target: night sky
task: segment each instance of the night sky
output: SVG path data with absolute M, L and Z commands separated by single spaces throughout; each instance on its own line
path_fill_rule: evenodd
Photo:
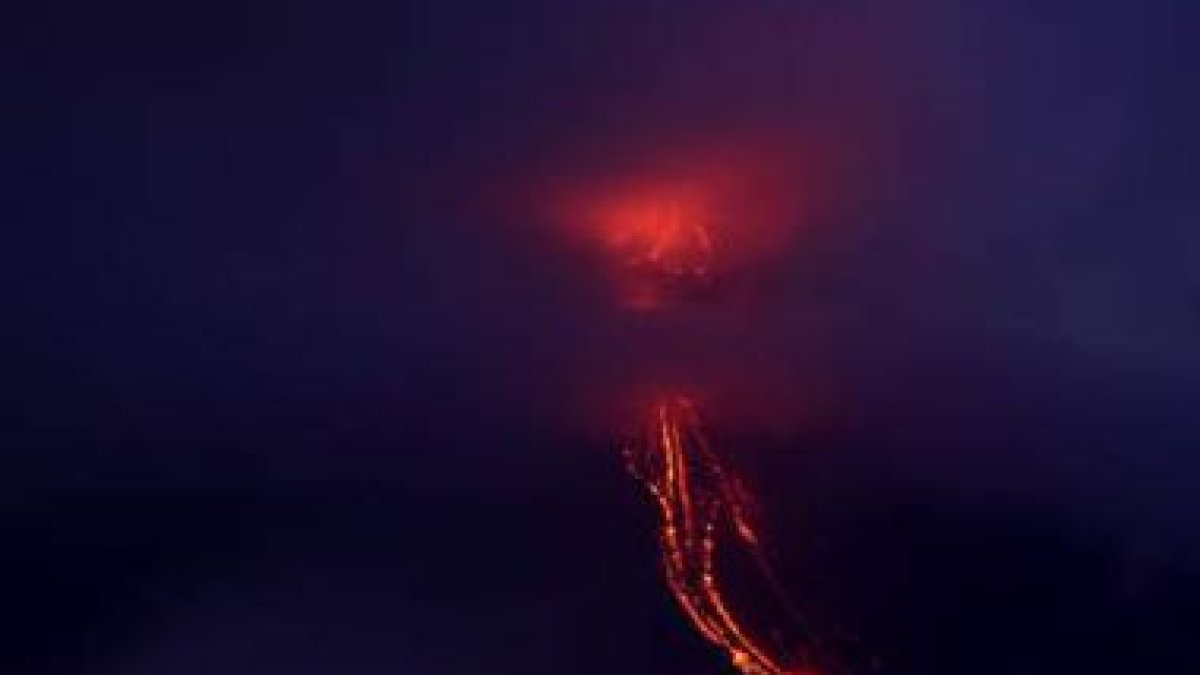
M 7 675 L 688 675 L 728 673 L 725 657 L 690 631 L 659 579 L 653 514 L 615 449 L 631 392 L 666 383 L 696 388 L 710 404 L 713 436 L 758 492 L 788 587 L 857 675 L 1164 675 L 1200 673 L 1200 311 L 1200 12 L 1191 0 L 892 0 L 510 0 L 346 2 L 41 2 L 4 23 L 5 244 L 4 419 L 0 461 L 0 673 Z M 571 189 L 767 156 L 784 159 L 731 214 L 731 239 L 760 237 L 767 212 L 786 233 L 735 262 L 712 289 L 659 312 L 632 312 L 615 300 L 611 266 L 555 207 Z

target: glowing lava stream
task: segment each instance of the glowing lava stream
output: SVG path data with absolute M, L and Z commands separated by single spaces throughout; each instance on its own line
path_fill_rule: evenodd
M 775 585 L 774 576 L 766 567 L 757 530 L 752 518 L 752 497 L 738 478 L 728 470 L 708 445 L 695 405 L 687 397 L 675 396 L 656 402 L 644 433 L 627 443 L 624 449 L 630 472 L 646 487 L 653 499 L 661 521 L 659 535 L 665 575 L 669 589 L 693 626 L 710 642 L 723 649 L 742 675 L 817 675 L 811 666 L 791 664 L 768 648 L 731 610 L 716 569 L 717 544 L 728 534 L 761 565 L 769 583 Z

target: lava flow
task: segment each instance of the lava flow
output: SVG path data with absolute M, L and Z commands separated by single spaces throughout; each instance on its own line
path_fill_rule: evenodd
M 744 675 L 817 675 L 814 666 L 785 646 L 770 645 L 731 605 L 718 565 L 718 545 L 728 541 L 749 555 L 775 595 L 783 595 L 766 561 L 754 516 L 754 499 L 741 480 L 727 468 L 709 445 L 693 402 L 688 397 L 674 396 L 655 403 L 643 431 L 626 444 L 624 449 L 630 472 L 647 488 L 658 511 L 662 560 L 669 589 L 693 626 L 710 642 L 725 650 L 735 668 Z M 787 597 L 774 598 L 789 608 Z

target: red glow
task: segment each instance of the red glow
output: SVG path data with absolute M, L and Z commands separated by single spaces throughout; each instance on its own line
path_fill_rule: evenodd
M 655 193 L 620 197 L 599 205 L 595 211 L 604 248 L 620 268 L 626 290 L 624 299 L 629 306 L 639 309 L 651 309 L 659 305 L 665 292 L 700 288 L 711 282 L 716 251 L 714 236 L 715 219 L 702 194 L 691 194 L 685 189 L 663 189 Z
M 623 305 L 639 309 L 654 309 L 668 299 L 694 294 L 718 283 L 731 272 L 761 264 L 767 257 L 778 255 L 811 214 L 815 180 L 796 158 L 761 139 L 661 150 L 640 162 L 637 171 L 591 174 L 571 180 L 557 180 L 550 188 L 551 218 L 571 240 L 603 261 L 620 292 Z
M 606 219 L 611 225 L 606 233 L 607 243 L 610 249 L 624 254 L 627 264 L 655 267 L 671 275 L 706 275 L 711 265 L 713 250 L 707 215 L 695 200 L 688 200 L 685 195 L 665 195 L 657 199 L 653 198 L 616 205 Z

